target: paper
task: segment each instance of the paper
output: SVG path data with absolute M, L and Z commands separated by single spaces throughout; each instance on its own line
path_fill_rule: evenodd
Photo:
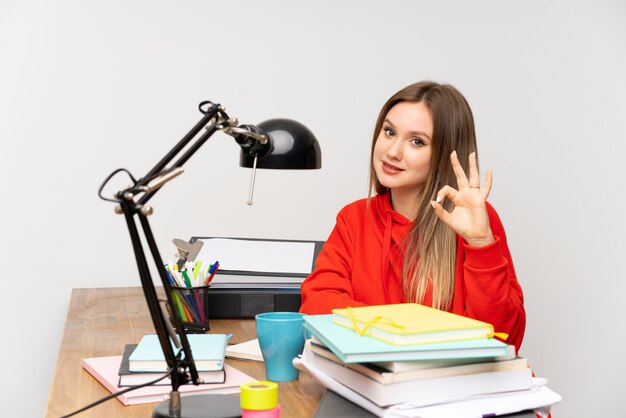
M 236 359 L 242 359 L 259 361 L 263 361 L 262 352 L 259 344 L 258 339 L 254 339 L 239 344 L 231 345 L 226 348 L 225 355 L 226 357 Z
M 304 370 L 308 372 L 321 384 L 326 388 L 333 391 L 339 395 L 358 405 L 379 417 L 384 416 L 386 409 L 380 407 L 369 400 L 333 379 L 324 373 L 313 367 L 310 364 L 307 360 L 306 356 L 311 354 L 305 351 L 301 357 L 297 357 L 293 359 L 293 365 L 300 370 Z
M 289 276 L 265 275 L 259 276 L 258 274 L 254 275 L 236 274 L 220 274 L 219 269 L 211 282 L 211 286 L 222 284 L 226 285 L 241 284 L 247 284 L 241 287 L 250 287 L 250 284 L 254 284 L 255 288 L 259 283 L 274 284 L 283 284 L 287 287 L 295 287 L 300 288 L 301 284 L 305 279 L 307 277 L 297 277 L 294 275 Z
M 237 271 L 244 271 L 264 273 L 311 274 L 315 247 L 315 242 L 270 241 L 220 238 L 201 239 L 205 243 L 196 259 L 203 262 L 212 263 L 219 260 L 220 270 Z
M 487 416 L 497 416 L 530 410 L 534 410 L 542 414 L 549 413 L 550 406 L 561 401 L 561 397 L 545 386 L 540 386 L 528 390 L 497 394 L 493 394 L 460 401 L 421 407 L 412 407 L 412 405 L 400 405 L 392 407 L 386 412 L 385 417 L 412 418 L 444 418 L 448 417 L 467 418 L 479 418 Z
M 533 387 L 527 390 L 495 394 L 481 395 L 463 399 L 453 399 L 428 402 L 401 404 L 384 408 L 378 406 L 358 393 L 338 382 L 312 365 L 306 356 L 313 355 L 305 350 L 302 356 L 293 360 L 294 366 L 301 370 L 306 370 L 324 386 L 363 408 L 380 417 L 409 418 L 442 418 L 446 417 L 465 418 L 480 418 L 486 416 L 495 416 L 532 409 L 547 416 L 550 406 L 561 401 L 561 396 L 546 387 L 546 380 L 541 378 L 533 378 Z

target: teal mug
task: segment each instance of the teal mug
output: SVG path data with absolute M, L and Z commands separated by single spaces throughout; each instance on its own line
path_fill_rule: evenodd
M 298 371 L 292 364 L 293 359 L 302 353 L 305 340 L 304 314 L 293 312 L 268 312 L 256 315 L 256 331 L 265 364 L 266 379 L 275 382 L 284 382 L 298 379 Z

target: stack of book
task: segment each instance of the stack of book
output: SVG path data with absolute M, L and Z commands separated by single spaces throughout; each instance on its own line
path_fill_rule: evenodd
M 516 356 L 514 347 L 493 338 L 493 326 L 483 322 L 416 304 L 399 304 L 335 310 L 329 315 L 312 315 L 305 318 L 305 325 L 312 337 L 307 341 L 300 363 L 331 389 L 337 389 L 336 382 L 341 388 L 357 395 L 354 399 L 365 399 L 372 404 L 371 410 L 380 415 L 389 409 L 408 404 L 413 408 L 454 403 L 476 398 L 533 391 L 538 386 L 525 358 Z M 527 409 L 546 405 L 529 404 Z M 553 397 L 550 402 L 561 400 Z
M 143 385 L 158 379 L 167 373 L 167 365 L 157 335 L 144 335 L 138 344 L 127 344 L 124 349 L 123 355 L 91 358 L 83 359 L 83 367 L 111 392 L 115 393 L 131 386 Z M 227 341 L 227 336 L 223 334 L 193 334 L 187 336 L 199 376 L 205 382 L 200 385 L 187 384 L 178 388 L 182 395 L 211 393 L 216 394 L 239 393 L 241 384 L 256 381 L 253 378 L 225 364 L 224 360 Z M 121 395 L 117 398 L 125 405 L 137 404 L 162 401 L 164 396 L 171 391 L 171 380 L 167 377 L 148 386 L 136 389 Z

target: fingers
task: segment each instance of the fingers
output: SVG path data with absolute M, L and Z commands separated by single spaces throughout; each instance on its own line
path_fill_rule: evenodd
M 482 188 L 481 191 L 484 200 L 487 200 L 488 195 L 489 196 L 493 181 L 493 174 L 492 169 L 488 169 L 485 176 L 485 180 Z
M 451 155 L 451 162 L 453 170 L 457 179 L 457 182 L 459 189 L 469 187 L 469 183 L 465 173 L 458 159 L 456 151 L 453 151 Z
M 441 204 L 446 197 L 454 203 L 456 197 L 458 193 L 458 191 L 448 185 L 446 185 L 437 193 L 436 202 L 437 203 Z
M 455 205 L 460 203 L 456 201 L 457 197 L 461 190 L 457 190 L 450 186 L 446 185 L 439 190 L 436 197 L 436 203 L 441 204 L 444 200 L 446 198 L 452 201 Z M 479 192 L 479 193 L 483 201 L 487 200 L 491 190 L 493 182 L 493 174 L 492 169 L 488 169 L 485 176 L 485 180 L 483 186 L 469 187 L 467 188 L 474 189 L 478 189 L 473 193 Z M 467 194 L 467 191 L 463 192 Z
M 480 188 L 480 182 L 479 178 L 477 161 L 475 152 L 471 152 L 469 156 L 469 187 L 474 188 Z
M 441 204 L 435 201 L 431 201 L 431 204 L 434 209 L 435 213 L 438 217 L 440 220 L 448 225 L 450 224 L 450 219 L 451 215 L 445 210 Z
M 453 151 L 451 155 L 451 162 L 457 181 L 459 189 L 465 188 L 467 187 L 480 189 L 480 183 L 478 167 L 477 160 L 475 152 L 470 153 L 468 160 L 469 164 L 469 180 L 458 159 L 456 151 Z
M 445 210 L 445 209 L 441 204 L 446 197 L 453 202 L 458 193 L 458 191 L 448 185 L 442 188 L 437 194 L 436 201 L 431 201 L 431 204 L 440 220 L 449 225 L 451 221 L 450 220 L 451 214 Z

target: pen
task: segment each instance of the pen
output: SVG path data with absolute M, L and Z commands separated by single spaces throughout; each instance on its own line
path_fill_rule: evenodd
M 191 322 L 195 321 L 195 318 L 192 313 L 194 311 L 193 310 L 189 305 L 188 307 L 188 303 L 183 303 L 182 307 L 183 306 L 186 318 L 187 318 L 186 322 Z
M 172 286 L 176 286 L 174 280 L 170 274 L 169 269 L 167 263 L 164 267 L 166 272 L 167 277 L 169 281 Z
M 197 278 L 201 268 L 201 263 L 200 261 L 196 261 L 192 271 L 194 279 L 197 280 Z
M 209 276 L 206 280 L 206 286 L 208 286 L 212 280 L 216 272 L 219 267 L 219 261 L 216 261 L 211 267 L 209 270 Z
M 200 286 L 204 285 L 204 284 L 206 281 L 208 270 L 208 269 L 199 268 L 199 274 L 197 279 L 198 281 L 198 285 Z
M 193 287 L 190 280 L 188 273 L 186 269 L 183 269 L 182 272 L 181 272 L 185 283 L 187 287 Z
M 185 296 L 188 300 L 190 309 L 193 316 L 196 323 L 205 323 L 204 314 L 202 310 L 202 306 L 197 290 L 188 290 L 183 292 L 185 292 Z M 189 287 L 194 287 L 191 282 L 188 269 L 183 269 L 181 273 L 182 273 L 185 283 Z
M 172 296 L 181 320 L 185 322 L 189 322 L 186 309 L 180 298 L 182 296 L 175 289 Z M 175 278 L 175 273 L 169 270 L 169 265 L 165 263 L 164 267 L 166 272 L 166 274 L 171 285 L 175 287 L 180 287 L 177 282 Z
M 175 284 L 175 286 L 180 287 L 185 287 L 184 283 L 182 281 L 181 277 L 179 276 L 179 272 L 174 270 L 169 270 L 170 274 L 174 280 Z
M 182 321 L 188 322 L 185 311 L 185 308 L 181 299 L 182 295 L 180 295 L 179 291 L 175 290 L 173 292 L 173 299 L 180 317 Z

